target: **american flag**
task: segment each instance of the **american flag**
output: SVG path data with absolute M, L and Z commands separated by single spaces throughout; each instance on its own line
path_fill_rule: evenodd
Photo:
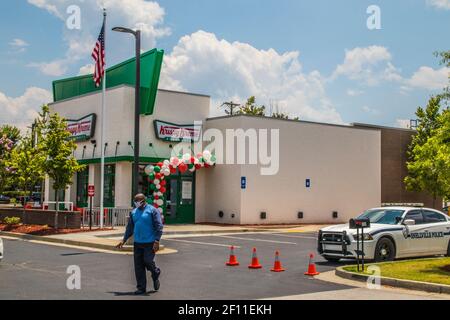
M 105 72 L 105 19 L 104 19 L 102 28 L 94 49 L 92 53 L 92 56 L 95 62 L 95 67 L 94 76 L 93 76 L 96 87 L 99 87 L 100 85 Z

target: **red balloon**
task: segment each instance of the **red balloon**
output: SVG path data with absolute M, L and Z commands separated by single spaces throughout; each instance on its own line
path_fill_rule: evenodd
M 184 163 L 182 163 L 179 165 L 179 169 L 181 173 L 182 173 L 186 172 L 188 168 L 186 164 Z
M 156 173 L 155 176 L 156 179 L 161 180 L 161 178 L 162 174 L 160 173 Z
M 158 166 L 161 168 L 162 168 L 164 164 L 162 162 L 158 162 L 157 165 Z
M 162 181 L 161 181 L 160 185 L 162 186 L 166 186 L 167 182 L 164 180 Z
M 158 204 L 154 203 L 153 206 L 154 207 L 157 209 L 158 208 L 159 208 Z
M 154 200 L 158 200 L 159 198 L 158 194 L 157 196 L 156 194 L 154 197 Z
M 196 164 L 195 166 L 196 170 L 198 170 L 202 168 L 201 164 Z
M 165 187 L 161 187 L 160 192 L 165 193 L 166 193 L 166 188 Z
M 195 158 L 193 157 L 192 156 L 190 160 L 191 164 L 194 164 L 195 162 Z
M 171 169 L 170 167 L 170 171 L 172 175 L 175 174 L 176 174 L 177 170 L 177 169 L 172 167 Z
M 210 168 L 210 165 L 206 163 L 204 164 L 205 168 Z

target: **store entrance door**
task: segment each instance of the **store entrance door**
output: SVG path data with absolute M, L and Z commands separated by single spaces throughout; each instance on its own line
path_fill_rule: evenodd
M 172 175 L 167 181 L 166 208 L 164 216 L 166 224 L 188 224 L 195 223 L 195 176 L 191 173 Z

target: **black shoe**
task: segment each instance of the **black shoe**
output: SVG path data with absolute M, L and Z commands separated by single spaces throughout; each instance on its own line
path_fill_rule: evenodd
M 146 294 L 146 291 L 144 290 L 138 290 L 134 292 L 134 295 L 142 295 Z
M 154 289 L 156 291 L 158 291 L 160 287 L 160 283 L 159 279 L 157 279 L 153 281 Z

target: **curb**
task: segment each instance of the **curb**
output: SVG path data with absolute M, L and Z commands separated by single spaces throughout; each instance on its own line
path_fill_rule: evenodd
M 0 231 L 0 235 L 12 237 L 27 240 L 33 240 L 45 242 L 56 243 L 84 247 L 99 249 L 111 251 L 122 252 L 133 252 L 133 246 L 125 246 L 121 249 L 116 248 L 115 246 L 88 242 L 64 239 L 51 238 L 43 236 L 39 236 L 23 234 L 14 233 L 10 232 Z M 160 245 L 162 251 L 164 249 L 164 245 Z
M 444 285 L 418 281 L 398 279 L 385 277 L 372 277 L 375 278 L 379 278 L 381 281 L 381 285 L 407 289 L 411 290 L 415 290 L 441 294 L 450 294 L 450 285 Z M 373 276 L 367 275 L 359 274 L 347 271 L 343 269 L 345 267 L 338 267 L 335 271 L 335 275 L 345 279 L 363 282 L 367 282 L 368 278 Z
M 192 231 L 164 231 L 164 236 L 179 235 L 185 235 L 206 234 L 221 234 L 242 233 L 252 232 L 259 233 L 269 233 L 274 232 L 268 229 L 244 229 L 240 230 L 228 230 L 230 231 L 222 230 L 218 230 L 210 231 L 206 230 Z M 97 237 L 102 238 L 108 238 L 112 236 L 116 236 L 119 234 L 100 234 L 102 235 L 97 235 Z

